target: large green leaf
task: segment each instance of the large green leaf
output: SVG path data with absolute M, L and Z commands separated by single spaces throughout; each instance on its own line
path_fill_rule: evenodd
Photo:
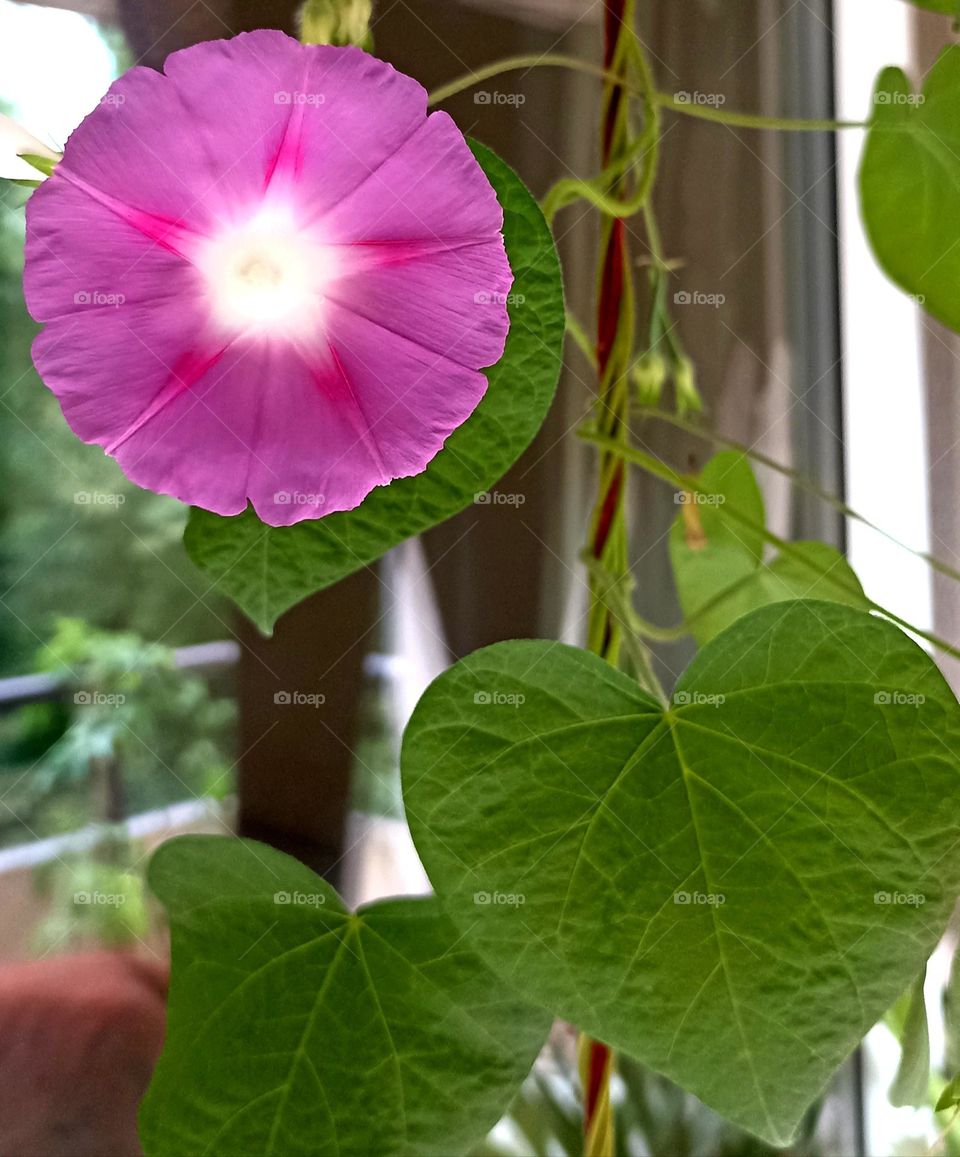
M 898 68 L 886 68 L 879 76 L 874 95 L 874 108 L 859 174 L 861 207 L 865 228 L 877 260 L 889 277 L 908 293 L 916 296 L 931 314 L 955 330 L 960 330 L 960 105 L 960 45 L 946 48 L 927 76 L 921 94 L 915 93 L 906 75 Z
M 305 866 L 261 844 L 219 837 L 188 836 L 163 844 L 150 865 L 150 883 L 169 911 L 174 946 L 167 1044 L 141 1112 L 141 1135 L 147 1155 L 182 1157 L 198 1154 L 284 1155 L 438 1155 L 465 1153 L 496 1122 L 526 1075 L 549 1028 L 550 1016 L 519 1001 L 466 946 L 431 898 L 408 898 L 372 904 L 351 915 L 331 888 Z
M 472 417 L 452 434 L 425 472 L 374 490 L 357 509 L 278 529 L 262 524 L 250 508 L 239 516 L 225 518 L 194 508 L 183 540 L 193 561 L 266 632 L 281 614 L 299 601 L 377 559 L 391 547 L 452 516 L 491 488 L 515 461 L 537 433 L 551 403 L 559 374 L 565 323 L 560 267 L 551 234 L 537 203 L 514 172 L 489 150 L 473 141 L 472 148 L 497 193 L 504 212 L 504 240 L 515 280 L 509 300 L 510 330 L 502 359 L 487 372 L 488 390 Z
M 861 607 L 868 605 L 858 579 L 840 552 L 823 542 L 807 541 L 790 544 L 790 551 L 765 561 L 763 535 L 740 520 L 745 519 L 761 530 L 766 526 L 763 498 L 747 457 L 734 451 L 717 454 L 705 466 L 699 479 L 702 491 L 679 495 L 685 502 L 672 527 L 668 546 L 680 604 L 694 638 L 702 645 L 747 612 L 769 603 L 800 598 L 826 599 Z
M 960 886 L 960 766 L 960 707 L 928 655 L 889 622 L 832 602 L 797 601 L 770 605 L 743 617 L 704 648 L 681 678 L 667 711 L 603 661 L 575 648 L 542 641 L 500 643 L 465 658 L 430 685 L 407 728 L 402 757 L 407 813 L 420 855 L 448 912 L 472 944 L 526 995 L 675 1080 L 722 1114 L 774 1144 L 785 1144 L 835 1068 L 916 976 L 945 926 Z M 477 892 L 500 901 L 476 904 Z

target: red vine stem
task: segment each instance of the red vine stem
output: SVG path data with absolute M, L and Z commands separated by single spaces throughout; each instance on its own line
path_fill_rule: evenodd
M 597 349 L 598 372 L 601 385 L 601 404 L 607 407 L 612 400 L 608 379 L 611 375 L 616 338 L 620 328 L 626 270 L 625 222 L 620 217 L 609 220 L 602 256 L 598 306 Z M 624 474 L 621 462 L 616 462 L 605 491 L 601 491 L 597 518 L 594 527 L 591 546 L 594 557 L 602 558 L 616 514 L 621 507 Z M 606 169 L 613 160 L 618 129 L 624 104 L 624 89 L 619 85 L 607 85 L 602 130 L 601 162 Z M 604 68 L 612 71 L 625 13 L 626 0 L 605 0 Z M 616 426 L 620 426 L 620 415 L 615 412 L 611 415 Z
M 617 441 L 625 434 L 629 405 L 627 376 L 633 344 L 634 298 L 625 222 L 620 217 L 603 217 L 598 289 L 597 358 L 599 384 L 597 428 L 606 437 Z M 592 519 L 588 551 L 614 577 L 627 574 L 626 536 L 623 505 L 626 470 L 617 454 L 602 453 L 600 460 L 600 485 Z M 620 82 L 608 81 L 604 88 L 601 134 L 601 161 L 604 169 L 623 157 L 631 147 L 628 95 Z M 604 68 L 617 74 L 631 67 L 633 0 L 605 0 Z M 617 664 L 620 647 L 620 627 L 594 588 L 588 642 L 593 651 Z M 610 192 L 617 194 L 623 179 L 616 180 Z
M 598 288 L 597 355 L 599 386 L 598 426 L 610 439 L 617 440 L 625 433 L 628 411 L 627 374 L 632 347 L 633 299 L 625 221 L 607 217 L 603 222 Z M 606 450 L 600 457 L 600 483 L 590 531 L 589 552 L 613 575 L 627 574 L 628 565 L 624 505 L 625 468 L 622 458 Z M 614 1058 L 608 1046 L 583 1035 L 580 1042 L 580 1071 L 584 1102 L 584 1157 L 614 1157 L 614 1128 L 610 1098 L 610 1081 Z M 605 85 L 601 131 L 601 162 L 605 170 L 629 144 L 628 102 L 624 87 L 615 81 Z M 604 37 L 604 69 L 619 73 L 625 63 L 622 50 L 626 37 L 632 34 L 633 0 L 605 0 Z M 595 588 L 591 602 L 589 637 L 591 649 L 614 664 L 618 662 L 621 629 Z

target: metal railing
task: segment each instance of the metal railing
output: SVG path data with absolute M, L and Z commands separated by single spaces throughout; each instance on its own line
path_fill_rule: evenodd
M 27 705 L 63 699 L 72 687 L 70 680 L 54 674 L 38 673 L 0 679 L 0 715 Z M 239 644 L 231 639 L 180 647 L 174 651 L 174 664 L 177 669 L 196 671 L 213 671 L 236 666 L 240 653 Z

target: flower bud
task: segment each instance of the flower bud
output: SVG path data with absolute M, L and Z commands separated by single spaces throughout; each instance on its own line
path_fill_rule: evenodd
M 0 114 L 0 177 L 26 183 L 37 184 L 52 172 L 61 155 L 51 149 L 16 122 L 7 116 Z
M 662 355 L 656 352 L 646 352 L 636 361 L 630 371 L 630 379 L 635 391 L 640 406 L 655 406 L 659 403 L 668 374 L 666 361 Z
M 676 393 L 676 405 L 678 414 L 683 415 L 690 412 L 699 412 L 702 408 L 702 402 L 696 384 L 695 368 L 688 357 L 681 357 L 675 364 L 673 368 L 673 376 Z
M 368 51 L 372 50 L 373 41 L 370 26 L 372 11 L 372 0 L 307 0 L 300 12 L 301 41 L 305 44 L 315 44 L 339 46 L 356 45 Z

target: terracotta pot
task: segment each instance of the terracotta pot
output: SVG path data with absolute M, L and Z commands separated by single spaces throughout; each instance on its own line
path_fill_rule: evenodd
M 135 1157 L 141 1153 L 136 1132 L 136 1107 L 144 1093 L 163 1042 L 168 971 L 166 966 L 127 952 L 91 951 L 0 967 L 0 1152 L 6 1157 Z

